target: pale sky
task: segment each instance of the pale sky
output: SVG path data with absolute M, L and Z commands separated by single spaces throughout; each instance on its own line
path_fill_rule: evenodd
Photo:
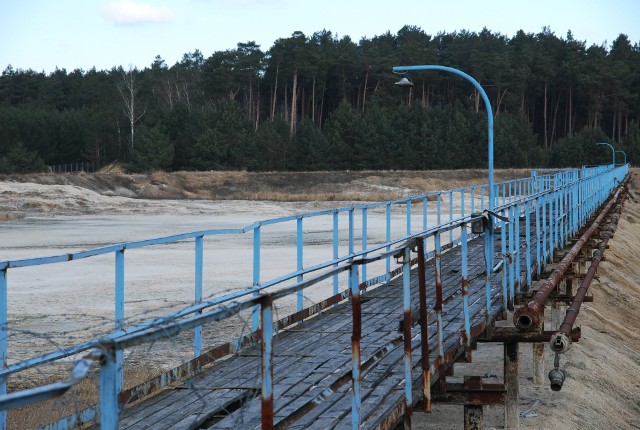
M 341 37 L 347 35 L 355 41 L 390 31 L 395 34 L 403 25 L 417 25 L 429 34 L 466 30 L 480 32 L 483 27 L 510 37 L 520 29 L 528 33 L 537 33 L 546 25 L 558 36 L 566 37 L 567 30 L 571 30 L 575 39 L 609 47 L 620 33 L 627 34 L 632 44 L 640 42 L 640 3 L 636 0 L 539 0 L 535 1 L 505 0 L 370 0 L 366 1 L 332 0 L 309 1 L 303 0 L 0 0 L 0 72 L 10 64 L 16 69 L 31 69 L 48 73 L 58 68 L 87 70 L 94 66 L 99 70 L 120 66 L 148 67 L 159 54 L 170 67 L 182 58 L 183 54 L 199 49 L 206 58 L 215 51 L 235 48 L 238 42 L 256 41 L 264 51 L 268 50 L 276 39 L 290 36 L 295 31 L 301 31 L 308 35 L 326 28 Z

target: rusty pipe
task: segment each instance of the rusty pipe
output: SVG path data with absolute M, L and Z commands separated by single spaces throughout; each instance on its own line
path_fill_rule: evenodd
M 567 270 L 582 248 L 589 240 L 591 236 L 598 228 L 604 218 L 617 201 L 623 189 L 619 187 L 589 228 L 583 234 L 567 253 L 548 278 L 543 283 L 529 302 L 514 313 L 513 320 L 515 326 L 521 331 L 534 330 L 540 326 L 540 313 L 546 301 L 551 293 L 559 284 Z

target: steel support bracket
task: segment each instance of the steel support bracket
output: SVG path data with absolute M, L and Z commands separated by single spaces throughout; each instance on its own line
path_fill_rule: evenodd
M 447 383 L 447 392 L 442 394 L 432 391 L 432 402 L 480 406 L 485 405 L 504 405 L 506 397 L 506 389 L 504 384 L 483 384 L 482 377 L 478 376 L 465 376 L 464 383 Z
M 514 327 L 488 327 L 477 339 L 478 342 L 511 342 L 528 343 L 549 342 L 556 333 L 556 331 L 522 332 L 518 331 L 518 329 Z M 578 342 L 581 336 L 581 332 L 580 327 L 574 327 L 570 337 L 572 342 Z

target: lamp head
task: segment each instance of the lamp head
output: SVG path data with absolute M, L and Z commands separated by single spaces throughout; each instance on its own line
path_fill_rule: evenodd
M 403 87 L 412 87 L 415 85 L 414 84 L 408 77 L 404 76 L 399 81 L 395 83 L 396 86 Z

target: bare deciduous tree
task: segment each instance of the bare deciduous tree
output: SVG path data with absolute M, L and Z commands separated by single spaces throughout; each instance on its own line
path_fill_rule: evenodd
M 124 103 L 123 111 L 130 124 L 130 142 L 132 149 L 134 144 L 134 133 L 135 125 L 142 117 L 146 111 L 146 107 L 139 114 L 139 109 L 136 105 L 137 99 L 136 97 L 139 90 L 136 80 L 137 69 L 130 66 L 128 72 L 121 70 L 122 77 L 122 81 L 118 82 L 117 87 Z

